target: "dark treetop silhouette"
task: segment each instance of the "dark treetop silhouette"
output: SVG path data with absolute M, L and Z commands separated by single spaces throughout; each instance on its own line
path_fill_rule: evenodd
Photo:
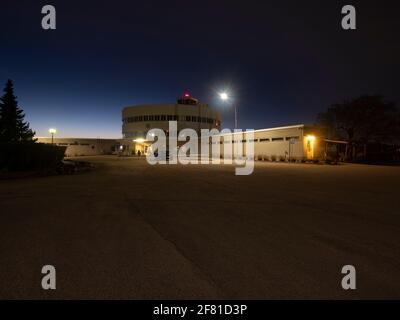
M 317 118 L 317 123 L 327 129 L 327 137 L 334 139 L 344 139 L 349 141 L 351 149 L 355 144 L 364 145 L 364 153 L 366 153 L 366 146 L 370 143 L 393 144 L 398 144 L 400 140 L 400 112 L 395 103 L 396 102 L 386 101 L 382 95 L 364 95 L 346 102 L 332 105 L 327 111 L 319 114 Z
M 4 95 L 0 99 L 0 142 L 19 142 L 34 141 L 33 138 L 36 133 L 29 128 L 29 123 L 24 121 L 25 114 L 24 116 L 23 110 L 18 107 L 17 97 L 14 95 L 13 84 L 12 80 L 8 80 L 5 87 L 4 91 Z

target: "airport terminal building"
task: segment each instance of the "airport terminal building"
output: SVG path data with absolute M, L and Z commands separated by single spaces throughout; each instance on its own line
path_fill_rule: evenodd
M 186 91 L 177 101 L 175 104 L 159 104 L 141 105 L 125 107 L 122 112 L 122 134 L 123 138 L 121 148 L 125 153 L 132 154 L 145 154 L 148 148 L 151 143 L 146 141 L 146 136 L 148 131 L 155 128 L 164 130 L 167 136 L 169 129 L 169 121 L 177 121 L 177 131 L 188 128 L 193 129 L 199 134 L 201 129 L 221 129 L 221 117 L 219 112 L 214 108 L 206 104 L 201 103 Z
M 221 118 L 219 112 L 207 104 L 200 104 L 197 99 L 190 96 L 189 93 L 185 93 L 175 104 L 141 105 L 125 107 L 122 112 L 122 134 L 124 139 L 145 139 L 147 131 L 153 128 L 158 128 L 168 132 L 169 125 L 169 121 L 177 121 L 177 127 L 178 131 L 187 128 L 191 128 L 195 130 L 199 133 L 201 129 L 220 129 L 221 125 Z
M 207 104 L 203 104 L 186 92 L 173 104 L 156 104 L 129 106 L 122 109 L 122 139 L 116 139 L 54 138 L 54 144 L 66 146 L 66 157 L 108 154 L 115 154 L 127 156 L 143 156 L 147 154 L 153 141 L 146 141 L 147 132 L 152 129 L 162 129 L 168 137 L 169 121 L 176 121 L 178 132 L 183 129 L 190 128 L 196 131 L 200 137 L 201 129 L 216 129 L 221 130 L 221 117 L 219 111 Z M 221 134 L 220 149 L 222 155 L 226 147 L 233 148 L 235 143 L 241 142 L 244 150 L 246 150 L 246 143 L 254 142 L 254 154 L 255 160 L 283 161 L 308 161 L 325 160 L 332 154 L 339 158 L 340 154 L 344 154 L 347 143 L 342 141 L 333 141 L 325 139 L 323 132 L 312 126 L 301 124 L 297 125 L 255 130 L 251 139 L 247 137 L 246 133 L 232 135 L 228 139 Z M 38 138 L 38 142 L 47 143 L 53 143 L 50 137 Z

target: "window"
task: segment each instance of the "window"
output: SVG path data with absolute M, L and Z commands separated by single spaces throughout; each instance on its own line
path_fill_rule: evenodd
M 153 115 L 149 115 L 149 121 L 154 121 L 154 116 Z
M 155 115 L 154 118 L 155 121 L 160 121 L 160 115 Z
M 186 121 L 190 122 L 191 121 L 191 117 L 190 116 L 186 116 Z
M 174 121 L 178 121 L 178 115 L 174 115 L 173 118 Z
M 268 142 L 271 140 L 268 138 L 264 138 L 260 139 L 260 142 Z
M 167 118 L 168 121 L 172 121 L 173 117 L 172 115 L 168 115 Z
M 283 137 L 280 137 L 276 138 L 272 138 L 273 143 L 274 142 L 279 141 L 284 141 L 284 138 Z
M 287 142 L 288 141 L 293 140 L 297 141 L 301 138 L 298 136 L 294 136 L 290 137 L 286 137 Z
M 144 116 L 144 121 L 148 121 L 149 116 L 148 118 L 148 116 Z
M 197 120 L 196 116 L 192 116 L 191 118 L 192 122 L 196 122 L 197 121 L 196 118 Z
M 143 121 L 143 116 L 138 116 L 138 120 L 139 122 Z
M 166 121 L 166 115 L 161 115 L 161 121 Z

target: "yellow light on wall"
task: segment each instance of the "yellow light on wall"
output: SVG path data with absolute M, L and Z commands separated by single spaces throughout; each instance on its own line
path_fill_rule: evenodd
M 142 143 L 146 140 L 142 138 L 139 138 L 132 141 L 139 143 Z
M 308 135 L 307 137 L 306 135 L 306 140 L 311 141 L 315 141 L 316 139 L 316 137 L 312 135 Z
M 306 151 L 307 159 L 314 159 L 314 155 L 315 143 L 316 137 L 313 135 L 308 135 L 305 137 L 306 147 Z

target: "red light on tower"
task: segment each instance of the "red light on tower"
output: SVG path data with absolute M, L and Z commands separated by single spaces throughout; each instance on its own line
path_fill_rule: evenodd
M 182 98 L 187 99 L 191 97 L 191 96 L 188 90 L 185 90 L 183 93 Z
M 187 90 L 186 89 L 178 100 L 177 102 L 178 104 L 191 105 L 196 105 L 198 104 L 198 100 L 192 97 L 189 91 Z

